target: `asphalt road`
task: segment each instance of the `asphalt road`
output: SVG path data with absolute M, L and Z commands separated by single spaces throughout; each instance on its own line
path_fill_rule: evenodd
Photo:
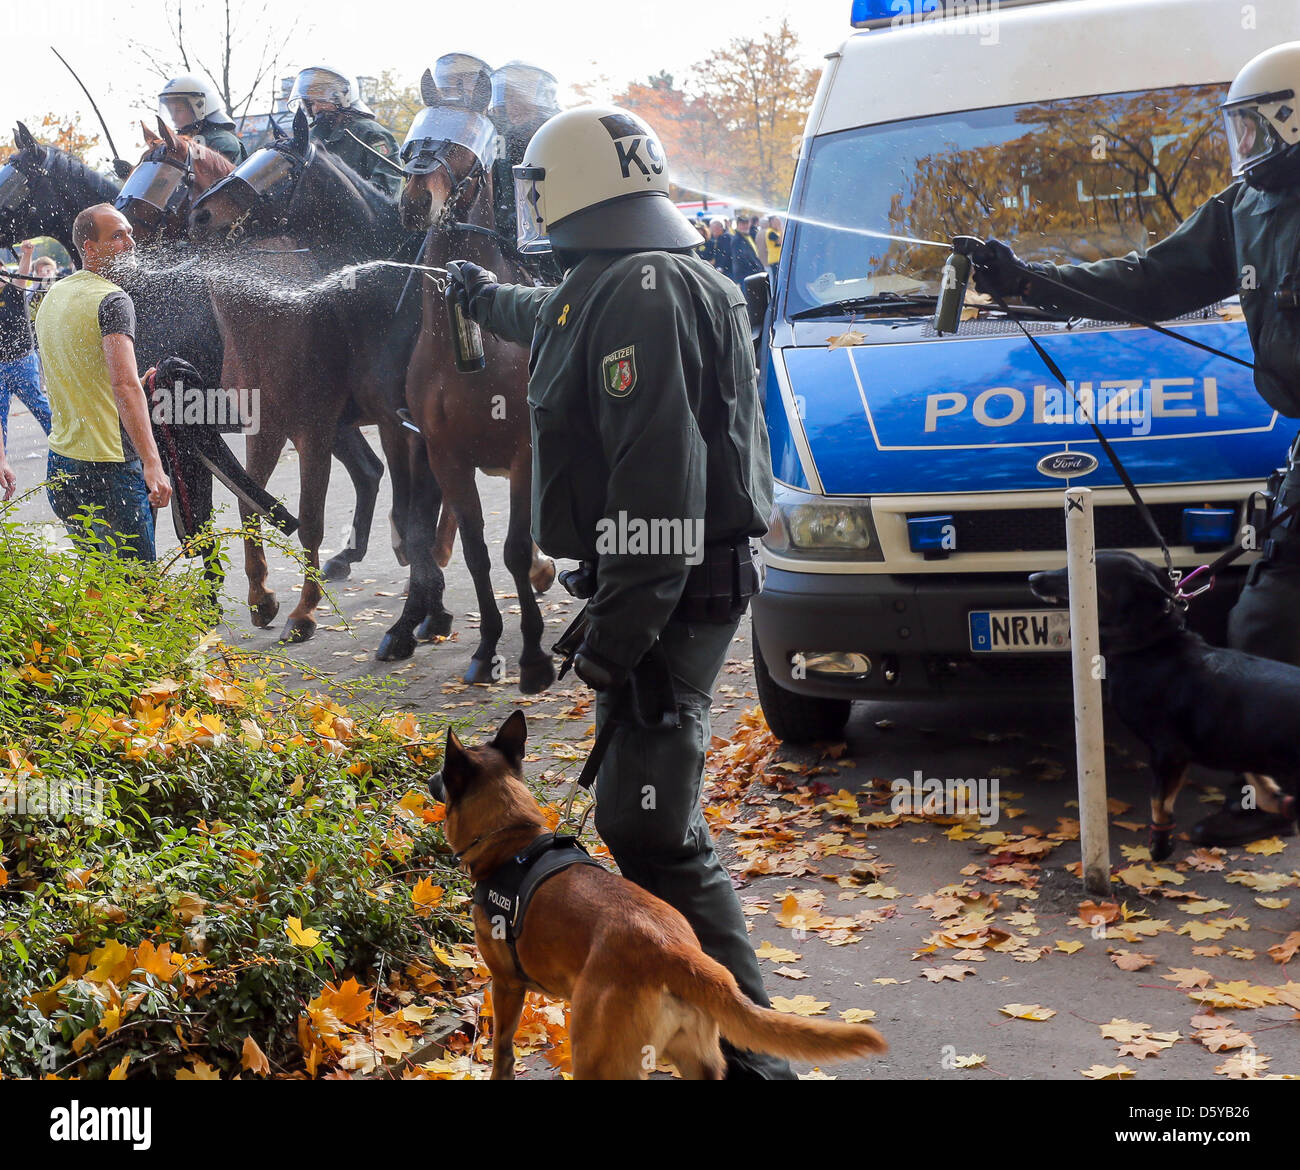
M 1192 847 L 1181 841 L 1169 872 L 1148 894 L 1119 879 L 1112 895 L 1139 924 L 1101 935 L 1079 922 L 1080 882 L 1063 867 L 1078 860 L 1071 711 L 1064 703 L 1031 698 L 1006 702 L 857 704 L 842 750 L 785 750 L 767 761 L 768 773 L 709 791 L 715 826 L 732 825 L 718 837 L 751 921 L 753 940 L 793 954 L 761 961 L 771 994 L 810 997 L 831 1018 L 848 1009 L 866 1009 L 892 1046 L 885 1058 L 826 1071 L 842 1077 L 962 1079 L 1079 1078 L 1081 1070 L 1124 1065 L 1141 1081 L 1229 1076 L 1245 1051 L 1247 1074 L 1300 1073 L 1299 1000 L 1222 1011 L 1251 1041 L 1217 1051 L 1190 1038 L 1200 1006 L 1172 971 L 1205 972 L 1180 978 L 1234 987 L 1239 1002 L 1251 1002 L 1246 988 L 1285 988 L 1290 972 L 1267 953 L 1300 924 L 1295 838 L 1274 854 L 1231 853 L 1192 864 Z M 489 730 L 518 704 L 529 713 L 534 776 L 575 774 L 591 724 L 577 704 L 587 693 L 570 678 L 546 696 L 521 697 L 511 684 L 471 689 L 459 682 L 475 643 L 475 599 L 458 552 L 448 570 L 447 606 L 456 617 L 452 640 L 421 647 L 407 663 L 376 664 L 372 651 L 400 608 L 406 577 L 388 545 L 388 479 L 384 479 L 370 555 L 335 592 L 337 608 L 324 612 L 316 639 L 298 647 L 278 647 L 278 630 L 253 630 L 245 615 L 238 563 L 228 583 L 228 642 L 273 651 L 320 674 L 347 680 L 387 679 L 399 688 L 388 702 L 418 711 L 434 731 L 449 717 Z M 1062 837 L 1048 855 L 1028 858 L 935 821 L 851 820 L 891 812 L 887 796 L 872 803 L 867 795 L 920 770 L 924 777 L 998 780 L 1001 808 L 987 831 L 1023 842 Z M 1111 844 L 1116 869 L 1141 861 L 1147 780 L 1140 752 L 1111 720 L 1107 733 L 1112 821 Z M 742 627 L 717 691 L 714 734 L 730 737 L 744 712 L 756 706 L 747 626 Z M 15 402 L 11 419 L 11 459 L 24 489 L 44 476 L 44 443 L 31 417 Z M 336 463 L 329 505 L 325 556 L 341 545 L 351 512 L 351 486 Z M 502 648 L 514 672 L 519 651 L 518 602 L 497 555 L 493 576 L 507 625 Z M 1207 811 L 1227 777 L 1202 775 L 1179 801 L 1180 825 L 1188 826 Z M 481 477 L 490 548 L 499 550 L 507 519 L 505 482 Z M 814 918 L 861 917 L 852 928 L 803 930 L 776 920 L 790 892 Z M 1120 1055 L 1121 1042 L 1100 1033 L 1115 1018 L 1176 1038 L 1135 1043 L 1146 1056 Z M 549 646 L 574 607 L 557 587 L 543 599 Z M 287 615 L 297 580 L 286 558 L 271 552 L 272 581 Z M 276 470 L 270 489 L 295 506 L 296 461 L 290 451 Z M 55 522 L 42 495 L 24 504 L 20 515 L 35 524 Z M 1012 1018 L 1002 1007 L 1037 1004 L 1056 1013 L 1043 1021 Z M 770 837 L 774 872 L 756 874 L 753 845 Z M 539 1055 L 522 1062 L 525 1076 L 554 1075 Z M 176 546 L 168 516 L 158 525 L 161 550 Z M 223 519 L 237 523 L 233 501 L 218 484 Z M 1258 888 L 1227 880 L 1234 874 L 1266 874 Z M 966 898 L 957 917 L 934 897 Z M 1007 864 L 1019 860 L 1021 878 L 1008 881 Z M 991 949 L 1009 933 L 1016 945 Z

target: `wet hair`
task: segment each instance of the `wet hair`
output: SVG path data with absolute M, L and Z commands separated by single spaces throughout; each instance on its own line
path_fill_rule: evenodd
M 80 211 L 74 220 L 72 228 L 72 237 L 73 243 L 78 253 L 84 260 L 85 254 L 85 245 L 87 241 L 93 239 L 98 243 L 98 229 L 95 222 L 97 213 L 104 210 L 115 211 L 114 205 L 105 202 L 93 205 Z

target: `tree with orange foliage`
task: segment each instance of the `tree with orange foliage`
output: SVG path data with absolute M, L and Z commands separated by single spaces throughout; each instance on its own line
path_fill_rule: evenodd
M 87 153 L 99 144 L 100 139 L 98 134 L 87 134 L 83 132 L 78 121 L 53 112 L 44 114 L 34 126 L 34 134 L 38 141 L 54 146 L 84 162 L 88 161 Z

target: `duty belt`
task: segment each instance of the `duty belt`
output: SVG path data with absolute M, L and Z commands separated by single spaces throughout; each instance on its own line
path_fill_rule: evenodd
M 474 885 L 472 902 L 484 910 L 492 926 L 495 938 L 498 923 L 502 925 L 519 980 L 531 983 L 517 955 L 517 944 L 529 905 L 538 888 L 549 878 L 575 865 L 590 865 L 605 869 L 600 863 L 589 855 L 576 837 L 546 833 L 536 839 L 523 851 Z

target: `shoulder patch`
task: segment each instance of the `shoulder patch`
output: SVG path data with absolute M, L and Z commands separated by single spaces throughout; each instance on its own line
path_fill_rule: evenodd
M 614 397 L 620 398 L 628 396 L 636 385 L 637 375 L 635 360 L 635 345 L 612 352 L 602 359 L 602 374 L 604 387 L 607 393 Z

